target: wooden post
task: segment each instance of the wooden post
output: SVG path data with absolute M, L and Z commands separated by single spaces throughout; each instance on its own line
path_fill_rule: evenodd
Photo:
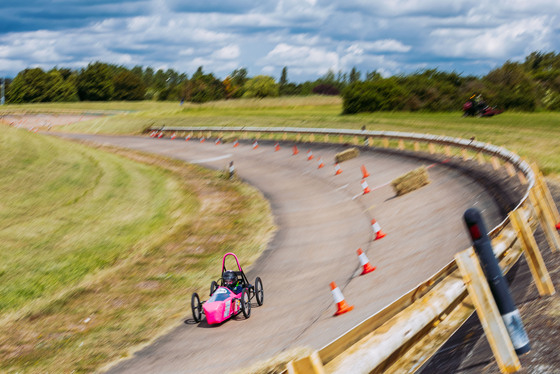
M 296 137 L 296 141 L 299 142 L 301 138 L 301 134 L 299 133 L 297 133 Z
M 445 154 L 447 157 L 451 157 L 452 155 L 451 151 L 450 146 L 446 145 L 444 148 L 445 150 Z
M 343 136 L 341 135 L 339 135 L 339 143 L 343 143 L 344 141 Z
M 383 146 L 385 148 L 389 148 L 389 141 L 388 139 L 384 137 L 382 140 Z
M 290 361 L 287 365 L 287 370 L 288 374 L 326 374 L 321 360 L 317 351 L 316 351 L 309 356 L 303 358 L 298 360 L 294 360 Z
M 435 147 L 433 143 L 429 143 L 428 146 L 429 152 L 430 154 L 434 154 L 435 152 Z
M 535 210 L 539 221 L 542 228 L 544 232 L 552 252 L 555 252 L 556 250 L 560 250 L 560 237 L 553 223 L 552 217 L 550 217 L 548 209 L 543 209 L 543 205 L 540 198 L 536 193 L 535 188 L 532 188 L 529 192 L 529 197 L 531 204 Z
M 310 142 L 314 142 L 315 139 L 314 134 L 312 134 L 309 136 L 309 140 Z
M 520 182 L 522 185 L 526 185 L 528 182 L 526 178 L 524 173 L 520 170 L 519 170 L 517 174 Z
M 522 215 L 521 209 L 518 209 L 509 213 L 509 217 L 520 241 L 521 241 L 525 256 L 534 280 L 540 295 L 553 295 L 555 292 L 554 286 L 547 270 L 541 253 L 531 230 L 527 222 Z
M 495 171 L 496 169 L 496 171 L 500 169 L 500 164 L 498 158 L 494 156 L 492 156 L 491 161 L 492 166 Z
M 404 141 L 401 139 L 399 139 L 398 144 L 398 149 L 400 150 L 404 150 Z
M 462 157 L 464 161 L 467 161 L 469 158 L 468 153 L 466 148 L 463 148 L 461 151 Z
M 282 140 L 285 140 L 283 141 L 287 140 L 287 134 L 285 131 L 282 136 Z
M 533 170 L 535 175 L 536 183 L 537 188 L 539 189 L 544 200 L 545 200 L 553 218 L 554 222 L 556 225 L 560 224 L 560 214 L 556 205 L 549 190 L 543 175 L 537 167 L 533 165 Z
M 373 137 L 368 137 L 368 145 L 371 147 L 375 146 L 373 144 Z
M 358 143 L 358 138 L 359 137 L 355 136 L 353 138 L 353 145 L 357 145 Z
M 326 134 L 324 136 L 324 142 L 327 143 L 329 142 L 329 136 L 330 135 Z
M 414 151 L 416 152 L 420 151 L 420 146 L 418 141 L 415 141 L 414 144 Z
M 480 165 L 484 165 L 485 164 L 485 160 L 484 156 L 482 152 L 478 152 L 477 155 L 478 162 Z
M 501 316 L 491 292 L 480 264 L 472 247 L 464 251 L 460 252 L 455 255 L 455 259 L 462 276 L 470 297 L 474 305 L 491 348 L 502 373 L 514 373 L 520 369 L 521 365 Z
M 516 175 L 515 169 L 513 165 L 511 163 L 507 162 L 506 161 L 505 166 L 506 170 L 509 176 L 512 177 Z

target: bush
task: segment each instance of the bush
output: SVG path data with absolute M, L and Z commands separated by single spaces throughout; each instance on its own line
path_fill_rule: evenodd
M 395 79 L 390 78 L 373 81 L 361 82 L 357 82 L 347 87 L 343 92 L 343 114 L 353 114 L 363 112 L 388 111 L 403 109 L 407 96 L 405 90 L 399 85 Z
M 320 95 L 328 95 L 335 96 L 340 94 L 340 90 L 336 87 L 330 84 L 319 84 L 312 89 L 312 93 Z

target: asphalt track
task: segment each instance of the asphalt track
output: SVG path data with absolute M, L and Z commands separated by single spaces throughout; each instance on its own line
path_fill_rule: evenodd
M 499 207 L 485 187 L 474 179 L 447 164 L 438 163 L 429 169 L 431 184 L 404 196 L 396 197 L 388 183 L 395 178 L 421 165 L 430 165 L 426 161 L 373 150 L 362 152 L 358 158 L 341 163 L 343 173 L 335 176 L 333 162 L 335 154 L 346 148 L 341 145 L 299 145 L 300 153 L 293 156 L 291 144 L 282 144 L 280 151 L 275 151 L 272 143 L 262 144 L 255 150 L 248 141 L 235 148 L 230 143 L 215 145 L 213 141 L 204 142 L 136 137 L 67 134 L 62 136 L 155 153 L 216 169 L 225 169 L 232 159 L 239 177 L 260 190 L 270 202 L 278 230 L 263 254 L 247 273 L 250 280 L 260 275 L 264 282 L 265 302 L 262 307 L 254 307 L 250 318 L 246 320 L 241 316 L 217 326 L 210 326 L 203 322 L 196 324 L 190 318 L 190 300 L 185 300 L 185 318 L 169 333 L 112 368 L 108 373 L 225 373 L 242 368 L 292 347 L 307 346 L 317 349 L 322 347 L 423 281 L 452 260 L 454 254 L 470 245 L 462 220 L 463 211 L 472 206 L 480 209 L 489 227 L 495 226 L 501 219 Z M 355 306 L 353 311 L 334 318 L 336 308 L 328 284 L 333 281 L 340 287 L 348 303 Z M 365 276 L 359 276 L 360 268 L 356 252 L 359 247 L 363 249 L 377 270 Z M 362 195 L 360 165 L 365 165 L 370 175 L 367 180 L 372 193 Z M 370 221 L 376 219 L 387 236 L 374 242 Z M 314 159 L 307 161 L 307 149 L 313 151 Z M 326 164 L 319 170 L 318 156 Z M 216 264 L 215 273 L 218 277 L 221 264 Z

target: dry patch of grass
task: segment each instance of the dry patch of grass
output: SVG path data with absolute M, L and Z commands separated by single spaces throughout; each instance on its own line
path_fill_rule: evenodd
M 60 231 L 69 230 L 59 240 L 77 243 L 81 240 L 92 240 L 102 235 L 126 236 L 125 250 L 100 267 L 94 267 L 70 282 L 60 284 L 38 302 L 21 300 L 16 308 L 2 310 L 0 321 L 0 372 L 92 372 L 109 362 L 129 356 L 134 349 L 148 343 L 190 315 L 189 300 L 191 292 L 204 290 L 219 271 L 219 261 L 224 252 L 232 251 L 239 255 L 245 265 L 253 262 L 265 247 L 272 232 L 273 225 L 268 204 L 257 191 L 241 183 L 220 178 L 218 173 L 176 161 L 135 152 L 110 149 L 121 157 L 111 155 L 111 160 L 122 159 L 122 166 L 114 166 L 115 174 L 108 173 L 113 169 L 98 163 L 97 173 L 81 172 L 76 177 L 78 186 L 83 178 L 94 181 L 94 188 L 72 196 L 69 189 L 67 203 L 88 200 L 97 193 L 112 202 L 110 194 L 118 194 L 120 184 L 130 185 L 134 179 L 127 168 L 138 162 L 158 175 L 154 187 L 162 193 L 147 196 L 149 202 L 163 200 L 153 214 L 167 216 L 165 220 L 147 216 L 141 231 L 137 231 L 134 238 L 127 237 L 127 228 L 99 233 L 95 219 L 82 226 L 73 215 L 81 216 L 75 209 L 67 210 L 68 225 L 57 227 Z M 65 256 L 54 258 L 40 248 L 35 257 L 43 262 L 37 266 L 65 270 L 59 265 L 74 254 L 70 245 Z M 111 212 L 103 219 L 130 220 L 141 205 L 133 204 L 112 209 L 110 204 L 103 207 Z M 86 154 L 103 161 L 108 153 L 81 147 Z M 21 151 L 18 162 L 24 166 L 36 157 Z M 61 169 L 51 164 L 50 173 L 57 173 Z M 24 168 L 20 171 L 22 182 L 27 177 Z M 76 224 L 85 237 L 73 230 Z M 65 148 L 56 145 L 53 150 L 61 151 Z M 23 212 L 28 203 L 22 198 Z M 94 207 L 83 208 L 90 212 L 98 208 Z M 71 144 L 67 154 L 76 150 Z M 124 181 L 117 177 L 121 174 L 125 175 Z M 51 214 L 45 209 L 45 217 Z M 28 263 L 35 263 L 32 257 Z

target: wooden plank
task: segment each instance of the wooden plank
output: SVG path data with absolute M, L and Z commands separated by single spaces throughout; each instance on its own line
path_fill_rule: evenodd
M 416 151 L 416 152 L 420 151 L 420 147 L 419 142 L 415 141 L 417 142 L 414 142 L 414 151 Z
M 500 169 L 500 163 L 497 157 L 493 156 L 491 158 L 491 162 L 493 169 L 497 171 L 498 170 Z
M 429 143 L 428 146 L 429 152 L 430 154 L 434 154 L 435 152 L 435 147 L 433 143 Z
M 485 160 L 484 156 L 482 152 L 478 152 L 477 155 L 478 162 L 480 165 L 484 165 L 485 164 Z
M 540 295 L 553 295 L 555 292 L 554 286 L 552 282 L 539 249 L 537 243 L 529 226 L 525 219 L 523 218 L 521 209 L 519 209 L 509 213 L 509 217 L 516 232 L 518 237 L 521 241 L 525 256 L 534 280 Z
M 385 148 L 389 148 L 389 142 L 388 138 L 384 137 L 382 140 L 383 146 Z
M 474 305 L 491 348 L 502 373 L 514 373 L 520 369 L 521 365 L 499 311 L 493 297 L 477 257 L 472 247 L 464 251 L 460 252 L 455 255 L 455 259 Z
M 287 370 L 288 374 L 326 374 L 322 363 L 317 351 L 316 351 L 309 356 L 296 360 L 290 361 L 287 365 Z
M 404 141 L 401 139 L 399 139 L 398 144 L 398 149 L 400 150 L 404 150 L 405 146 L 404 148 Z
M 531 204 L 535 210 L 540 224 L 544 232 L 552 252 L 560 250 L 560 237 L 556 229 L 552 218 L 548 209 L 543 209 L 542 201 L 540 197 L 537 193 L 536 188 L 532 188 L 529 192 L 529 197 Z

